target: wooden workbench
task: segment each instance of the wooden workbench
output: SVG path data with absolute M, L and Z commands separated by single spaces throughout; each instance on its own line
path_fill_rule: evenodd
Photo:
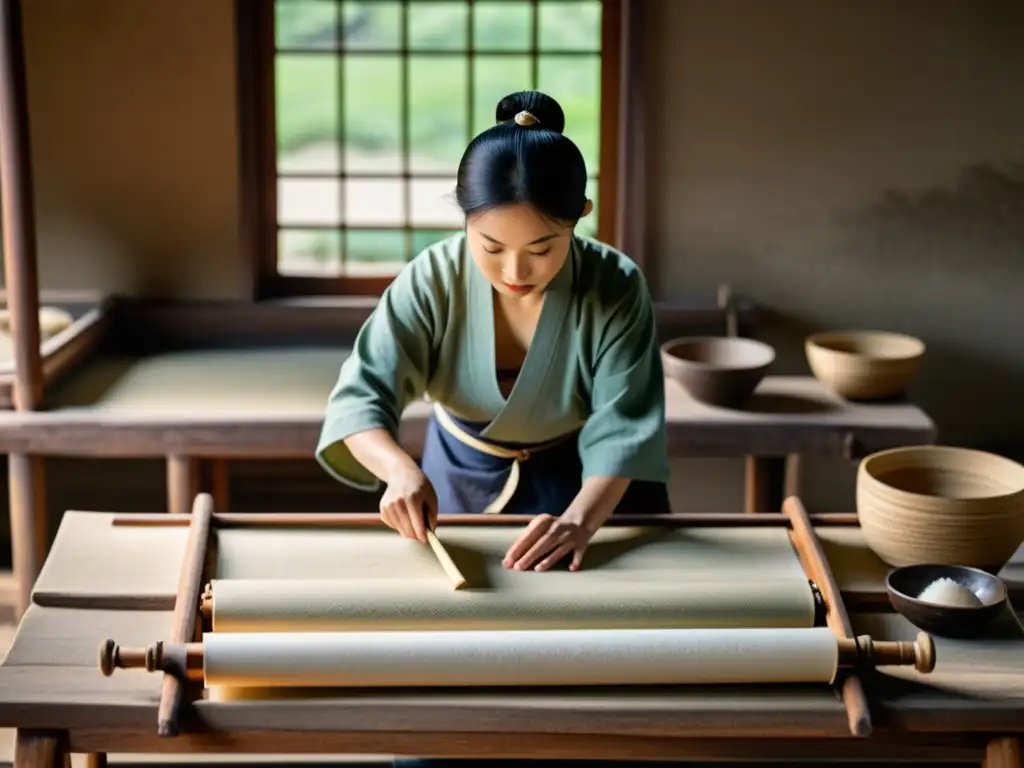
M 106 679 L 97 668 L 97 645 L 105 636 L 142 647 L 169 634 L 188 528 L 110 527 L 112 515 L 99 512 L 67 513 L 6 660 L 0 668 L 0 726 L 19 728 L 17 766 L 42 764 L 31 757 L 53 749 L 90 753 L 230 753 L 415 754 L 461 756 L 596 757 L 721 760 L 748 757 L 790 759 L 797 757 L 919 759 L 931 763 L 980 760 L 990 746 L 986 768 L 1020 766 L 999 756 L 1013 753 L 1016 740 L 996 741 L 1024 732 L 1024 630 L 1007 615 L 982 641 L 951 641 L 936 637 L 937 669 L 925 678 L 909 668 L 886 668 L 864 681 L 874 724 L 870 737 L 850 737 L 844 703 L 829 686 L 749 686 L 622 690 L 409 693 L 398 691 L 247 701 L 199 700 L 183 709 L 180 735 L 158 738 L 156 724 L 162 677 L 139 670 L 123 670 Z M 816 529 L 851 613 L 855 632 L 870 632 L 875 639 L 912 639 L 916 630 L 878 602 L 885 568 L 869 551 L 855 526 L 821 526 Z M 1024 556 L 1002 572 L 1014 595 L 1024 591 Z

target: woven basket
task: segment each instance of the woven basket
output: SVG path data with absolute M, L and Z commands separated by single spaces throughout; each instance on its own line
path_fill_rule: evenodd
M 867 456 L 859 466 L 856 485 L 856 507 L 862 530 L 869 546 L 883 561 L 893 566 L 936 564 L 973 566 L 997 574 L 1024 541 L 1024 466 L 998 455 L 977 450 L 942 446 L 915 446 L 887 450 Z

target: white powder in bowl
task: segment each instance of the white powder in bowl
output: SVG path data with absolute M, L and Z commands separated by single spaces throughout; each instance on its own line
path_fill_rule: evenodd
M 953 579 L 946 577 L 942 577 L 930 583 L 918 596 L 919 600 L 934 604 L 958 607 L 977 607 L 982 605 L 982 601 L 969 589 Z

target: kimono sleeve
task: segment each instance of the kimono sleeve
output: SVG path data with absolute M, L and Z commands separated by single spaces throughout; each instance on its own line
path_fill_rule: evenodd
M 667 482 L 669 478 L 664 377 L 657 337 L 654 309 L 645 281 L 640 273 L 633 273 L 624 290 L 621 298 L 611 310 L 599 335 L 590 390 L 590 413 L 580 433 L 579 446 L 584 479 L 595 476 L 611 476 L 638 481 Z
M 431 265 L 429 252 L 410 262 L 383 293 L 378 304 L 358 334 L 350 355 L 341 365 L 338 379 L 329 396 L 316 454 L 317 462 L 336 480 L 361 490 L 375 491 L 381 482 L 355 458 L 343 441 L 355 434 L 379 428 L 386 429 L 397 442 L 400 419 L 405 408 L 424 394 L 429 380 L 434 347 L 443 327 L 444 284 L 435 265 Z

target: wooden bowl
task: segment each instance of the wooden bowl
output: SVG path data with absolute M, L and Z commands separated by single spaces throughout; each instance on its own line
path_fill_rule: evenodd
M 996 575 L 1024 541 L 1024 466 L 998 455 L 977 450 L 943 446 L 912 446 L 885 450 L 868 456 L 859 465 L 856 483 L 856 509 L 866 542 L 879 558 L 893 566 L 925 564 L 972 566 Z
M 886 587 L 890 602 L 894 609 L 918 628 L 935 635 L 959 638 L 966 638 L 978 636 L 1003 611 L 1008 595 L 1004 582 L 996 576 L 979 569 L 960 566 L 933 564 L 921 564 L 894 569 L 886 577 Z M 968 607 L 927 602 L 918 598 L 928 585 L 940 578 L 949 578 L 969 589 L 980 599 L 981 605 Z
M 661 353 L 666 375 L 681 385 L 694 399 L 712 405 L 737 409 L 747 401 L 775 360 L 775 351 L 770 345 L 751 339 L 739 337 L 691 337 L 672 339 L 661 346 Z
M 918 371 L 926 347 L 921 340 L 907 335 L 877 331 L 816 333 L 805 340 L 805 355 L 813 375 L 836 393 L 848 399 L 884 399 L 902 394 Z

